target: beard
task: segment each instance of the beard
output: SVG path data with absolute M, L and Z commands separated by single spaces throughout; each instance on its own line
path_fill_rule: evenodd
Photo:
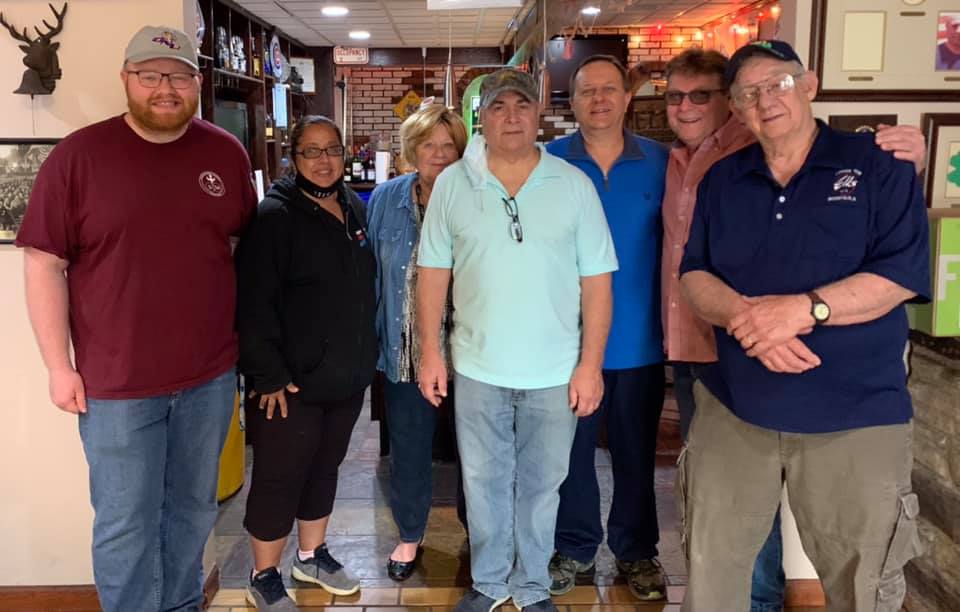
M 128 95 L 128 108 L 133 119 L 144 128 L 157 132 L 178 132 L 191 120 L 196 113 L 200 98 L 196 98 L 189 102 L 175 94 L 157 94 L 149 97 L 146 104 L 141 104 Z M 161 114 L 155 112 L 149 104 L 163 99 L 178 100 L 181 104 L 179 111 L 174 114 L 165 113 Z

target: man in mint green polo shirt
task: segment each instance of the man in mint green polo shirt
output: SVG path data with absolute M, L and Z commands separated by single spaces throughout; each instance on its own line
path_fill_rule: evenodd
M 589 178 L 578 169 L 536 145 L 539 111 L 537 89 L 529 74 L 505 68 L 487 77 L 481 89 L 482 137 L 474 137 L 462 160 L 448 167 L 436 180 L 421 234 L 416 310 L 422 356 L 418 378 L 422 394 L 436 405 L 446 393 L 447 376 L 439 340 L 440 321 L 449 285 L 453 278 L 453 328 L 450 339 L 456 389 L 456 420 L 469 522 L 473 589 L 457 604 L 456 612 L 489 612 L 511 597 L 516 607 L 533 612 L 555 611 L 548 591 L 551 581 L 548 571 L 561 484 L 565 478 L 577 418 L 595 412 L 603 392 L 602 364 L 612 311 L 611 272 L 618 268 L 613 244 L 599 198 Z

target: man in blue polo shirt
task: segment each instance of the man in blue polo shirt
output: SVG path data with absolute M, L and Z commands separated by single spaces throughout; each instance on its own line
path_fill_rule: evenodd
M 689 577 L 683 610 L 748 609 L 751 569 L 778 507 L 782 483 L 786 484 L 804 548 L 822 580 L 829 610 L 899 610 L 905 593 L 902 566 L 919 551 L 915 520 L 919 507 L 910 486 L 912 410 L 902 358 L 908 335 L 904 301 L 930 299 L 927 214 L 914 167 L 875 147 L 871 135 L 837 133 L 813 117 L 811 106 L 818 82 L 814 74 L 804 70 L 792 47 L 780 41 L 756 41 L 735 52 L 726 73 L 735 112 L 760 141 L 716 163 L 701 182 L 696 210 L 681 268 L 683 290 L 698 315 L 715 326 L 719 362 L 706 370 L 694 389 L 697 407 L 678 474 Z
M 559 489 L 566 475 L 576 420 L 595 411 L 603 395 L 602 361 L 611 315 L 610 273 L 618 268 L 613 243 L 594 187 L 582 172 L 536 145 L 539 111 L 537 88 L 529 74 L 503 68 L 484 79 L 480 99 L 483 136 L 474 137 L 461 160 L 446 168 L 436 180 L 422 228 L 416 298 L 417 328 L 422 354 L 418 377 L 421 393 L 435 406 L 446 393 L 447 375 L 439 338 L 441 318 L 452 276 L 454 313 L 450 342 L 456 389 L 455 415 L 469 525 L 473 587 L 456 605 L 455 612 L 490 612 L 508 599 L 525 612 L 555 612 L 548 590 L 551 582 L 547 568 L 552 550 Z
M 656 559 L 659 536 L 654 485 L 656 440 L 664 396 L 662 332 L 659 322 L 659 254 L 661 235 L 660 211 L 667 157 L 666 146 L 624 131 L 624 116 L 631 99 L 626 69 L 615 57 L 597 54 L 584 60 L 570 78 L 571 106 L 580 127 L 577 133 L 548 144 L 546 149 L 583 170 L 592 181 L 602 201 L 621 266 L 613 275 L 613 320 L 603 364 L 604 397 L 598 412 L 578 420 L 567 477 L 561 488 L 555 540 L 555 552 L 550 565 L 553 595 L 564 594 L 574 587 L 576 574 L 591 570 L 603 536 L 599 489 L 595 466 L 595 453 L 600 422 L 606 422 L 614 481 L 614 493 L 607 523 L 607 542 L 634 596 L 642 600 L 664 599 L 666 593 L 663 571 Z

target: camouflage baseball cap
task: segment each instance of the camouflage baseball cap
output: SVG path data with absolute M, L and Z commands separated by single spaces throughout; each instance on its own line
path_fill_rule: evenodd
M 199 64 L 196 50 L 190 38 L 183 32 L 174 28 L 163 26 L 145 26 L 134 35 L 128 44 L 124 57 L 125 61 L 135 63 L 149 60 L 166 58 L 178 60 L 199 71 Z
M 513 68 L 504 68 L 488 75 L 482 82 L 480 90 L 480 108 L 486 108 L 501 94 L 508 91 L 514 91 L 534 103 L 538 102 L 539 98 L 537 87 L 531 75 Z

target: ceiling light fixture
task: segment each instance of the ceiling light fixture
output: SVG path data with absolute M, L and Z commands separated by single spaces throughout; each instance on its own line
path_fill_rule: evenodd
M 343 6 L 325 6 L 320 10 L 324 16 L 333 17 L 341 17 L 346 15 L 349 13 L 349 9 Z
M 370 33 L 367 31 L 352 31 L 348 33 L 350 38 L 356 40 L 366 40 L 370 38 Z
M 595 16 L 601 14 L 601 9 L 596 6 L 588 6 L 581 9 L 581 13 L 588 16 Z

